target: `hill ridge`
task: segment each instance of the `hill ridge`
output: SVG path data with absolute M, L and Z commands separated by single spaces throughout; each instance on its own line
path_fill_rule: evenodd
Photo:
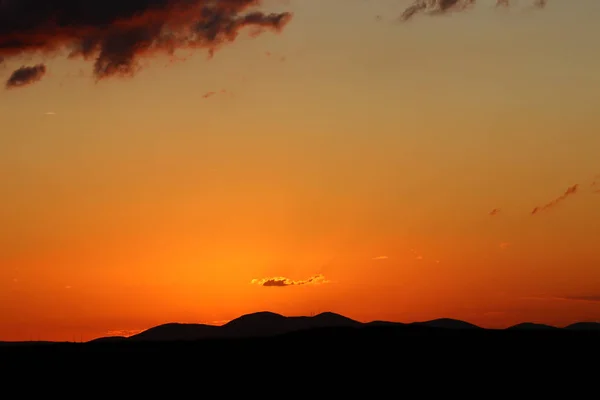
M 113 338 L 111 340 L 145 341 L 199 340 L 206 339 L 256 337 L 271 337 L 295 332 L 326 328 L 357 328 L 380 327 L 412 328 L 419 329 L 452 331 L 541 330 L 600 331 L 600 323 L 592 322 L 578 322 L 562 328 L 538 323 L 526 322 L 518 324 L 502 329 L 492 329 L 484 328 L 466 321 L 452 318 L 439 318 L 426 321 L 405 323 L 379 320 L 377 321 L 361 322 L 337 313 L 329 311 L 310 316 L 285 316 L 281 314 L 269 311 L 260 311 L 252 313 L 244 314 L 222 325 L 214 325 L 198 323 L 166 323 L 148 329 L 127 338 Z M 95 341 L 106 341 L 112 338 L 96 338 Z

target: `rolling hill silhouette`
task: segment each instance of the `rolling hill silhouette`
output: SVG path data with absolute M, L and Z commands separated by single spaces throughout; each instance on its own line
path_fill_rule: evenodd
M 271 337 L 299 332 L 304 335 L 307 331 L 315 331 L 321 333 L 325 330 L 340 332 L 341 330 L 356 329 L 387 328 L 412 333 L 427 333 L 435 331 L 483 332 L 492 331 L 464 321 L 447 318 L 442 318 L 429 321 L 406 323 L 383 321 L 375 321 L 363 323 L 336 313 L 326 312 L 313 316 L 296 316 L 288 317 L 272 312 L 263 311 L 255 313 L 243 315 L 221 326 L 201 324 L 168 323 L 154 327 L 127 338 L 123 337 L 106 337 L 96 339 L 92 342 L 158 342 L 181 341 L 195 341 L 205 339 L 222 339 Z M 530 323 L 523 323 L 509 327 L 504 331 L 600 331 L 600 323 L 588 322 L 582 322 L 560 328 L 542 324 Z
M 561 329 L 556 327 L 544 324 L 532 323 L 526 322 L 528 323 L 522 323 L 506 328 L 509 330 L 552 330 Z
M 309 317 L 304 316 L 288 317 L 272 312 L 258 312 L 241 316 L 221 326 L 201 324 L 184 324 L 170 323 L 151 328 L 127 339 L 131 341 L 176 341 L 195 340 L 215 338 L 233 338 L 274 336 L 291 332 L 307 330 L 318 328 L 341 327 L 358 327 L 364 324 L 338 314 L 328 312 Z
M 413 324 L 418 325 L 435 328 L 452 329 L 484 329 L 468 322 L 447 318 L 440 318 L 442 319 L 437 319 L 429 321 L 413 323 Z
M 592 331 L 600 331 L 600 323 L 592 322 L 579 322 L 567 326 L 563 329 L 571 330 Z

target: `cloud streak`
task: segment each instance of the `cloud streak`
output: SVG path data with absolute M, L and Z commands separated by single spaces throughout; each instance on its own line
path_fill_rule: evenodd
M 553 301 L 576 301 L 581 302 L 600 303 L 600 295 L 571 296 L 569 295 L 567 296 L 532 296 L 522 298 L 525 300 L 532 300 Z
M 501 211 L 501 209 L 497 208 L 496 208 L 492 210 L 488 213 L 491 216 L 495 216 L 499 214 Z
M 592 302 L 600 302 L 600 295 L 591 295 L 589 296 L 568 296 L 560 297 L 560 299 L 565 300 L 575 301 Z
M 93 61 L 93 73 L 97 80 L 118 76 L 133 76 L 140 68 L 140 59 L 161 53 L 172 55 L 177 49 L 205 49 L 211 55 L 222 46 L 235 41 L 243 28 L 250 27 L 254 36 L 265 30 L 281 31 L 293 16 L 289 13 L 266 13 L 259 10 L 262 0 L 138 0 L 116 1 L 85 0 L 4 0 L 0 5 L 0 59 L 30 56 L 80 58 Z
M 575 184 L 567 189 L 563 194 L 545 205 L 536 207 L 531 211 L 531 215 L 535 215 L 539 213 L 547 210 L 554 207 L 571 196 L 577 193 L 579 185 Z
M 313 285 L 329 283 L 322 274 L 318 274 L 304 280 L 294 280 L 284 277 L 273 277 L 258 279 L 252 279 L 251 284 L 267 287 L 287 287 L 292 286 Z
M 110 337 L 116 336 L 123 337 L 129 337 L 137 334 L 143 331 L 142 329 L 125 329 L 123 330 L 110 330 L 106 332 L 106 335 Z
M 400 21 L 407 21 L 412 19 L 418 15 L 423 14 L 432 16 L 437 15 L 448 14 L 454 12 L 460 12 L 468 10 L 472 8 L 477 4 L 477 0 L 416 0 L 404 10 L 400 17 Z M 509 7 L 513 5 L 513 0 L 496 0 L 495 7 Z M 543 8 L 547 5 L 547 0 L 533 0 L 531 4 L 536 8 Z
M 23 66 L 19 68 L 13 72 L 5 83 L 5 87 L 8 89 L 23 87 L 39 81 L 44 77 L 47 71 L 45 64 L 39 64 L 32 66 Z

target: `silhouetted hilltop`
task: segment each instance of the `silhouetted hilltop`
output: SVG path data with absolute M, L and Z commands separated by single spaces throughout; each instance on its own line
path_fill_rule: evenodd
M 575 330 L 594 331 L 600 331 L 600 323 L 594 322 L 579 322 L 570 325 L 564 328 L 564 329 L 571 330 Z
M 412 323 L 415 325 L 419 325 L 435 328 L 454 329 L 484 329 L 478 326 L 467 322 L 454 319 L 446 318 L 442 318 L 433 320 L 429 321 Z
M 524 322 L 526 323 L 521 323 L 510 327 L 506 329 L 513 330 L 552 330 L 561 329 L 556 327 L 544 324 L 533 323 L 529 322 Z
M 355 328 L 388 328 L 396 331 L 400 329 L 407 334 L 426 334 L 439 331 L 491 331 L 468 322 L 449 318 L 442 318 L 429 321 L 406 323 L 383 321 L 375 321 L 363 323 L 333 312 L 326 312 L 313 316 L 297 316 L 287 317 L 273 312 L 263 311 L 240 316 L 221 326 L 201 324 L 192 324 L 170 323 L 154 327 L 128 338 L 100 338 L 95 341 L 148 341 L 157 342 L 180 341 L 193 341 L 205 339 L 219 339 L 272 337 L 281 335 L 292 334 L 298 332 L 304 334 L 308 331 L 314 330 L 316 335 L 327 334 L 339 334 Z M 563 329 L 542 324 L 528 323 L 516 324 L 505 331 L 566 331 L 600 331 L 600 323 L 583 322 L 571 325 Z
M 562 335 L 570 333 L 579 335 L 586 334 L 596 335 L 600 330 L 600 323 L 590 322 L 580 322 L 561 328 L 529 322 L 517 324 L 506 329 L 486 329 L 464 321 L 448 318 L 442 318 L 429 321 L 406 323 L 384 321 L 360 322 L 336 313 L 326 312 L 313 316 L 297 316 L 287 317 L 276 313 L 264 311 L 240 316 L 221 326 L 189 323 L 169 323 L 153 327 L 130 337 L 114 336 L 94 339 L 89 343 L 104 343 L 113 344 L 145 342 L 188 342 L 206 339 L 228 339 L 263 338 L 287 335 L 304 337 L 324 335 L 328 337 L 338 335 L 353 335 L 360 331 L 367 335 L 376 334 L 386 335 L 391 334 L 422 335 L 439 334 L 448 336 L 463 335 L 463 331 L 469 336 L 489 333 L 495 335 L 503 332 L 534 331 Z M 28 344 L 36 344 L 33 342 L 0 342 L 0 346 Z
M 214 338 L 222 336 L 219 330 L 219 326 L 200 324 L 191 324 L 169 323 L 154 327 L 135 335 L 129 337 L 129 340 L 140 341 L 182 341 L 197 340 L 209 338 Z
M 362 325 L 362 323 L 339 314 L 330 312 L 324 312 L 314 316 L 310 319 L 311 323 L 317 326 L 349 326 L 349 327 Z
M 107 337 L 103 337 L 91 340 L 90 342 L 101 343 L 116 343 L 124 341 L 128 339 L 127 337 L 123 336 L 111 336 Z
M 377 320 L 376 321 L 372 321 L 364 324 L 364 325 L 369 326 L 389 326 L 387 327 L 396 326 L 407 326 L 407 324 L 398 322 L 394 322 Z
M 270 312 L 257 312 L 239 317 L 223 325 L 221 330 L 224 335 L 228 337 L 241 337 L 264 336 L 274 335 L 287 332 L 291 328 L 289 318 L 279 314 Z
M 297 317 L 288 317 L 272 312 L 258 312 L 241 316 L 221 326 L 198 324 L 184 324 L 170 323 L 151 328 L 129 338 L 129 340 L 140 341 L 187 341 L 214 338 L 233 338 L 273 336 L 295 331 L 329 327 L 357 327 L 362 325 L 361 323 L 341 315 L 329 312 L 319 314 L 312 317 L 301 316 Z

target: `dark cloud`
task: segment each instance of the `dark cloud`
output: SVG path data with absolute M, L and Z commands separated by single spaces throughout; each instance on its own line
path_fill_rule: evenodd
M 477 0 L 415 0 L 412 4 L 407 7 L 399 18 L 404 21 L 410 20 L 418 14 L 435 15 L 446 14 L 452 12 L 458 12 L 467 10 L 476 5 Z M 515 0 L 496 0 L 496 7 L 510 7 Z M 531 0 L 533 1 L 532 5 L 537 8 L 542 8 L 546 6 L 548 0 Z
M 502 211 L 498 208 L 496 208 L 492 210 L 489 212 L 490 217 L 491 216 L 495 216 L 497 215 Z
M 265 13 L 260 10 L 261 0 L 134 0 L 112 1 L 90 0 L 4 0 L 0 5 L 0 58 L 8 59 L 14 57 L 35 55 L 42 56 L 56 56 L 65 55 L 70 58 L 81 58 L 94 61 L 93 71 L 97 80 L 118 75 L 131 77 L 139 68 L 139 58 L 159 53 L 171 54 L 178 49 L 206 49 L 212 55 L 220 46 L 234 41 L 243 27 L 253 27 L 255 35 L 265 29 L 280 31 L 291 19 L 291 13 Z
M 531 215 L 534 215 L 538 213 L 549 209 L 554 207 L 561 202 L 565 200 L 569 197 L 577 193 L 579 185 L 575 184 L 567 189 L 562 195 L 542 206 L 536 207 L 532 210 Z
M 5 87 L 8 89 L 26 86 L 41 80 L 46 73 L 46 66 L 42 64 L 31 66 L 23 66 L 13 72 L 6 82 Z
M 406 21 L 421 13 L 425 13 L 429 15 L 434 15 L 443 14 L 455 11 L 462 11 L 468 9 L 476 3 L 476 0 L 415 0 L 411 5 L 407 7 L 401 15 L 400 19 Z
M 281 287 L 296 286 L 312 284 L 319 284 L 328 283 L 328 282 L 323 275 L 319 274 L 304 280 L 294 280 L 284 277 L 276 277 L 257 279 L 253 279 L 250 284 L 255 284 L 260 286 L 271 287 Z

